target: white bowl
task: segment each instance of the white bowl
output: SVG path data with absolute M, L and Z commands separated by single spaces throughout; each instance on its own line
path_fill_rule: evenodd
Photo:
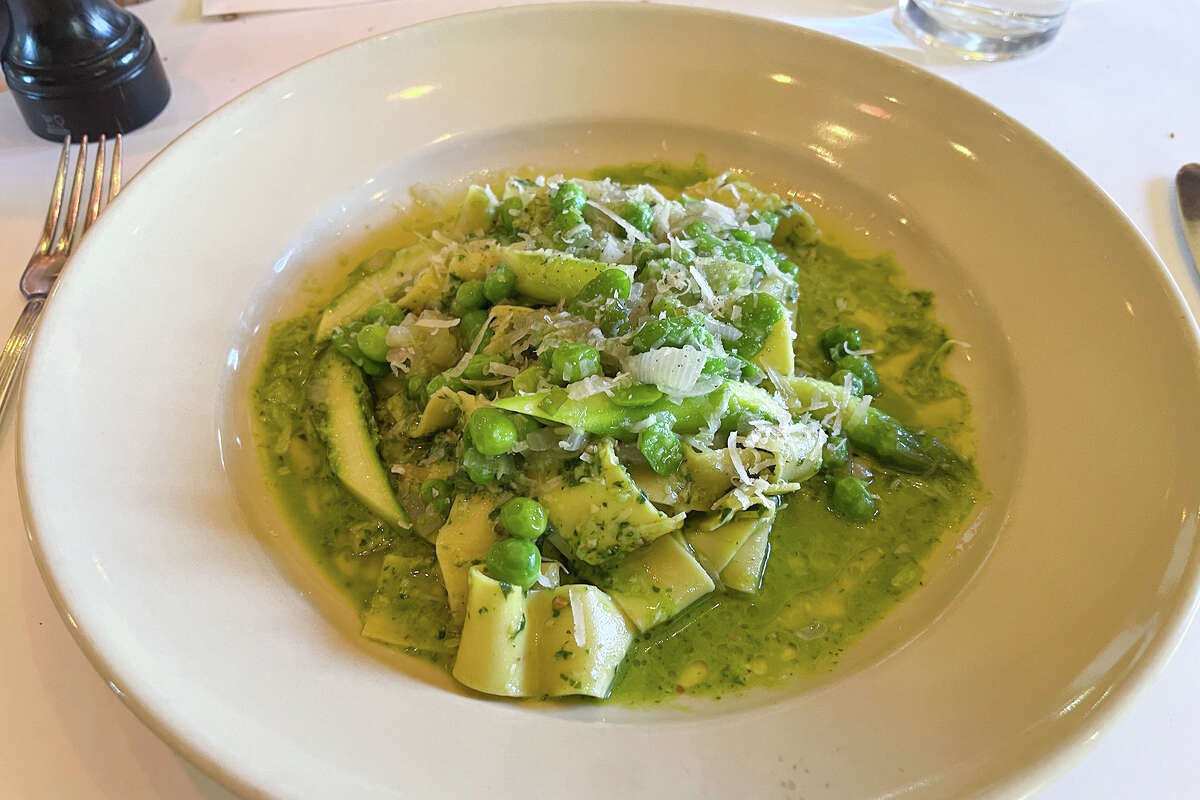
M 1154 671 L 1180 636 L 1196 593 L 1200 439 L 1196 329 L 1166 272 L 1125 218 L 1095 186 L 1043 142 L 981 101 L 898 61 L 822 35 L 752 19 L 651 5 L 511 9 L 438 21 L 364 41 L 287 72 L 226 106 L 175 142 L 134 180 L 85 241 L 49 306 L 26 377 L 19 443 L 23 498 L 35 551 L 62 610 L 103 677 L 166 739 L 233 788 L 252 795 L 470 797 L 569 791 L 573 797 L 950 796 L 1028 791 L 1078 751 Z M 981 471 L 994 497 L 969 531 L 950 540 L 930 565 L 928 584 L 869 632 L 834 674 L 773 692 L 646 712 L 601 705 L 525 705 L 471 697 L 436 669 L 361 641 L 352 612 L 305 560 L 265 491 L 248 436 L 246 395 L 266 323 L 294 308 L 306 278 L 338 256 L 355 257 L 415 182 L 449 183 L 477 171 L 529 164 L 562 168 L 659 156 L 687 162 L 697 151 L 806 192 L 820 219 L 861 250 L 893 250 L 915 284 L 936 290 L 941 318 L 974 348 L 953 367 L 976 401 Z

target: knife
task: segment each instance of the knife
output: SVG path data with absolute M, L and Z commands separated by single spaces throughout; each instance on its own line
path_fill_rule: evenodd
M 1185 238 L 1188 243 L 1195 267 L 1200 271 L 1200 163 L 1190 163 L 1181 167 L 1176 176 L 1177 198 Z

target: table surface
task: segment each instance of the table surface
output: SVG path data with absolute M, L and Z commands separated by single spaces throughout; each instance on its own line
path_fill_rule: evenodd
M 922 66 L 978 94 L 1043 136 L 1090 176 L 1121 206 L 1163 259 L 1194 312 L 1200 308 L 1200 279 L 1187 255 L 1175 209 L 1173 177 L 1180 164 L 1200 159 L 1200 106 L 1191 83 L 1200 73 L 1200 5 L 1193 0 L 1077 0 L 1058 39 L 1047 50 L 1023 60 L 997 64 L 969 64 L 916 48 L 893 28 L 892 0 L 713 0 L 696 4 L 768 16 L 854 40 Z M 90 667 L 53 606 L 30 554 L 19 509 L 13 459 L 14 428 L 9 422 L 0 433 L 0 581 L 0 797 L 230 798 L 229 794 L 177 755 L 136 718 Z M 126 161 L 129 175 L 201 116 L 261 81 L 311 57 L 375 33 L 451 13 L 514 3 L 465 0 L 401 0 L 331 9 L 202 19 L 199 0 L 155 0 L 133 7 L 155 37 L 174 90 L 172 101 L 159 119 L 127 138 Z M 1200 680 L 1200 625 L 1180 645 L 1171 662 L 1130 711 L 1104 732 L 1088 756 L 1038 794 L 1039 798 L 1193 798 L 1200 783 Z M 0 294 L 0 320 L 16 320 L 21 306 L 16 280 L 40 231 L 47 187 L 58 149 L 27 132 L 8 93 L 0 93 L 0 274 L 10 290 Z

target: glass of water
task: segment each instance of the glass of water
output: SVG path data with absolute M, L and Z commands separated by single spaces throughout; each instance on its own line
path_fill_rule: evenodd
M 955 51 L 965 58 L 975 60 L 999 60 L 1029 53 L 1047 44 L 1057 33 L 1069 7 L 1071 0 L 899 0 L 897 19 L 899 27 L 918 42 Z

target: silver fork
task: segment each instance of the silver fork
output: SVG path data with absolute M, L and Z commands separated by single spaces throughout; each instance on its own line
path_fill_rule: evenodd
M 49 206 L 41 238 L 20 279 L 20 289 L 27 302 L 0 355 L 0 420 L 5 415 L 23 366 L 24 358 L 46 299 L 72 251 L 102 210 L 120 191 L 122 138 L 116 135 L 106 201 L 102 200 L 105 172 L 105 135 L 100 136 L 92 172 L 90 190 L 82 226 L 77 229 L 77 220 L 82 193 L 87 156 L 87 136 L 81 137 L 64 219 L 62 215 L 70 148 L 70 136 L 64 139 Z M 55 236 L 61 217 L 63 224 L 56 240 Z

